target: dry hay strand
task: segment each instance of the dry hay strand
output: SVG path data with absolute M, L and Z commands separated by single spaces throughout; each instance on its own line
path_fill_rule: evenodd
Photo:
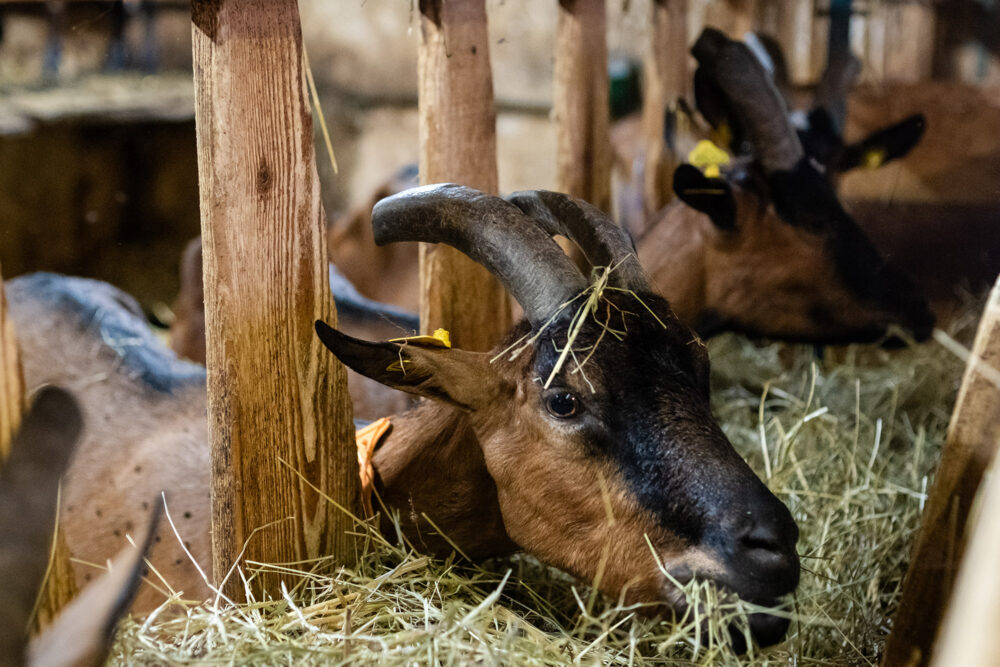
M 802 581 L 789 610 L 793 623 L 783 644 L 736 657 L 726 644 L 726 627 L 731 621 L 744 628 L 747 606 L 701 581 L 686 585 L 691 610 L 681 619 L 648 618 L 524 554 L 475 566 L 457 557 L 441 560 L 417 554 L 399 535 L 384 537 L 364 523 L 357 526 L 365 554 L 352 570 L 328 561 L 256 567 L 287 574 L 287 586 L 279 596 L 238 606 L 169 602 L 147 619 L 129 619 L 122 624 L 112 655 L 113 664 L 366 664 L 395 665 L 479 663 L 528 665 L 583 664 L 648 665 L 876 665 L 899 599 L 901 582 L 964 365 L 937 341 L 896 351 L 857 346 L 828 351 L 823 361 L 807 346 L 759 345 L 731 335 L 710 341 L 713 370 L 713 407 L 730 440 L 777 496 L 789 506 L 801 530 Z M 971 305 L 967 316 L 948 332 L 957 340 L 970 342 L 979 310 Z

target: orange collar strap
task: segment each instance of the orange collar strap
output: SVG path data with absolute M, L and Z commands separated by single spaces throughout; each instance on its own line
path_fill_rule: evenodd
M 362 505 L 366 518 L 371 518 L 374 514 L 372 499 L 374 488 L 374 477 L 375 473 L 372 461 L 374 451 L 391 428 L 390 418 L 382 418 L 356 431 L 356 441 L 361 487 L 361 497 Z

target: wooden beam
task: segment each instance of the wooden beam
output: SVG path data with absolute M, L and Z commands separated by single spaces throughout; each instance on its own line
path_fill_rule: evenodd
M 419 4 L 421 19 L 421 40 L 418 59 L 418 78 L 420 145 L 420 183 L 456 182 L 490 193 L 498 192 L 495 116 L 485 0 L 421 0 Z M 448 246 L 422 244 L 420 258 L 421 300 L 421 328 L 425 333 L 441 327 L 449 330 L 455 347 L 480 351 L 489 350 L 506 332 L 512 323 L 505 289 L 483 268 Z
M 25 387 L 16 336 L 12 321 L 7 315 L 7 307 L 2 277 L 0 277 L 0 463 L 9 455 L 13 436 L 19 426 L 25 406 Z M 74 574 L 70 560 L 70 553 L 66 545 L 64 531 L 58 525 L 50 566 L 40 598 L 35 620 L 36 631 L 46 627 L 64 606 L 71 601 L 77 592 Z
M 706 17 L 705 24 L 716 28 L 726 33 L 730 38 L 739 40 L 748 32 L 755 29 L 758 0 L 709 0 L 706 10 Z
M 996 369 L 1000 369 L 1000 279 L 993 289 L 979 325 L 971 357 L 966 369 L 941 456 L 941 461 L 923 513 L 922 523 L 904 582 L 900 604 L 886 648 L 883 665 L 922 665 L 928 662 L 934 637 L 952 589 L 952 585 L 964 548 L 964 530 L 972 503 L 984 473 L 1000 443 L 1000 391 Z
M 870 56 L 878 81 L 883 82 L 915 83 L 930 79 L 933 72 L 933 62 L 936 25 L 935 6 L 925 0 L 908 0 L 904 2 L 878 3 L 870 20 L 870 30 L 878 35 L 873 41 L 882 49 L 874 49 Z
M 644 212 L 647 219 L 668 203 L 671 198 L 673 170 L 684 156 L 669 155 L 664 137 L 666 112 L 675 108 L 677 99 L 687 96 L 690 82 L 687 24 L 688 0 L 654 0 L 651 4 L 651 38 L 644 64 L 644 91 L 642 116 L 644 140 L 643 173 L 643 196 Z
M 8 318 L 6 300 L 2 277 L 0 277 L 0 462 L 9 455 L 12 439 L 19 426 L 25 405 L 24 400 L 25 389 L 16 336 L 12 320 Z
M 559 0 L 554 67 L 554 112 L 557 128 L 557 189 L 575 197 L 581 198 L 606 211 L 610 211 L 610 182 L 611 148 L 609 134 L 609 88 L 606 35 L 606 10 L 604 0 Z
M 948 667 L 959 665 L 966 667 L 994 667 L 1000 664 L 1000 597 L 1000 492 L 1000 472 L 994 463 L 991 473 L 981 486 L 978 516 L 971 526 L 968 548 L 960 569 L 953 594 L 935 646 L 932 664 L 936 667 Z
M 352 521 L 321 493 L 353 511 L 359 506 L 358 473 L 344 367 L 325 350 L 313 332 L 316 318 L 335 323 L 336 314 L 328 283 L 325 223 L 316 168 L 310 110 L 305 94 L 301 31 L 296 0 L 196 0 L 192 7 L 197 141 L 204 268 L 209 436 L 212 453 L 213 572 L 219 584 L 246 547 L 245 560 L 269 563 L 300 561 L 329 555 L 346 564 L 353 561 Z M 278 594 L 279 575 L 269 574 L 257 580 L 255 589 Z M 241 599 L 243 585 L 235 574 L 225 581 L 224 592 Z

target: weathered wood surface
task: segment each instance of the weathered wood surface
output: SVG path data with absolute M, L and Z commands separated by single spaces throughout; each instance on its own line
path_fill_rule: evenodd
M 556 36 L 553 86 L 554 112 L 557 129 L 557 190 L 581 198 L 606 211 L 610 211 L 610 182 L 611 150 L 609 134 L 608 74 L 606 33 L 607 29 L 605 0 L 560 0 Z
M 10 452 L 12 438 L 19 425 L 24 408 L 24 384 L 16 336 L 12 320 L 8 318 L 5 293 L 1 276 L 0 279 L 0 460 L 5 459 Z
M 495 118 L 485 0 L 420 0 L 421 40 L 418 57 L 420 150 L 419 170 L 421 183 L 456 182 L 495 194 L 498 189 Z M 456 347 L 480 351 L 489 350 L 510 327 L 510 311 L 506 292 L 486 270 L 449 246 L 423 244 L 420 257 L 421 303 L 420 310 L 422 331 L 428 332 L 440 327 L 448 329 Z
M 1000 590 L 1000 485 L 1000 472 L 994 463 L 992 470 L 982 486 L 978 516 L 970 526 L 968 545 L 934 650 L 932 665 L 936 667 L 994 667 L 1000 664 Z
M 951 420 L 938 471 L 923 513 L 922 523 L 904 582 L 900 604 L 887 645 L 882 664 L 887 666 L 927 664 L 936 632 L 944 611 L 964 549 L 967 518 L 981 480 L 1000 443 L 1000 388 L 997 384 L 1000 366 L 1000 279 L 993 289 L 982 317 Z
M 9 454 L 13 436 L 19 426 L 25 405 L 25 388 L 16 335 L 12 321 L 8 316 L 2 277 L 0 277 L 0 462 Z M 76 594 L 75 576 L 70 561 L 70 553 L 66 545 L 64 531 L 57 526 L 54 547 L 51 554 L 50 567 L 39 601 L 35 623 L 37 630 L 46 627 L 58 613 Z
M 742 39 L 746 33 L 752 31 L 755 27 L 758 0 L 711 0 L 705 10 L 705 24 L 723 31 L 732 39 Z
M 198 155 L 203 244 L 207 344 L 209 437 L 212 450 L 213 559 L 215 582 L 220 583 L 246 546 L 244 561 L 289 562 L 330 555 L 345 563 L 354 559 L 354 542 L 345 531 L 354 525 L 346 515 L 321 496 L 320 492 L 353 510 L 359 505 L 358 475 L 345 371 L 314 336 L 313 320 L 336 321 L 328 283 L 326 236 L 315 162 L 311 116 L 304 89 L 301 33 L 296 0 L 197 0 L 192 5 Z M 260 578 L 257 588 L 279 595 L 277 574 Z M 242 598 L 242 584 L 235 574 L 227 579 L 224 592 Z
M 642 113 L 644 154 L 643 187 L 644 212 L 647 219 L 670 201 L 672 174 L 678 159 L 683 160 L 685 156 L 673 156 L 667 153 L 664 136 L 665 112 L 675 107 L 678 98 L 687 96 L 690 79 L 687 22 L 688 0 L 655 0 L 651 3 L 650 40 L 644 66 L 644 92 Z

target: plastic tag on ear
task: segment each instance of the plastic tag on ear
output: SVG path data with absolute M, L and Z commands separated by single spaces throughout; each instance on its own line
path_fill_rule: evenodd
M 694 166 L 702 170 L 705 176 L 709 178 L 720 178 L 720 166 L 725 165 L 730 163 L 730 157 L 728 153 L 709 140 L 701 140 L 688 155 L 688 162 Z
M 425 347 L 442 348 L 451 348 L 450 335 L 446 329 L 439 328 L 430 335 L 413 336 L 390 339 L 389 342 L 407 344 Z
M 883 148 L 873 148 L 865 153 L 863 160 L 864 166 L 868 169 L 876 169 L 882 166 L 886 159 L 887 155 L 887 151 Z

